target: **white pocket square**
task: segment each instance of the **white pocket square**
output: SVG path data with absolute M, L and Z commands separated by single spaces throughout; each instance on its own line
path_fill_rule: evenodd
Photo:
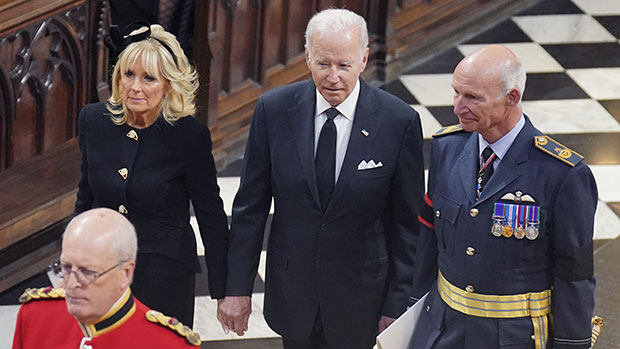
M 377 168 L 384 166 L 380 160 L 377 164 L 374 160 L 371 160 L 367 162 L 364 160 L 362 160 L 358 165 L 358 170 L 365 170 Z

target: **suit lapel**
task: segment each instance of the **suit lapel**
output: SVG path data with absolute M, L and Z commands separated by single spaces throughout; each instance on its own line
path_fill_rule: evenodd
M 327 208 L 326 213 L 341 199 L 349 182 L 356 175 L 358 163 L 362 160 L 368 144 L 373 144 L 373 140 L 381 125 L 376 113 L 378 106 L 377 100 L 363 80 L 360 80 L 360 92 L 356 108 L 355 115 L 348 144 L 343 163 L 334 191 Z M 366 130 L 369 136 L 365 136 L 361 130 Z
M 529 156 L 529 152 L 534 135 L 534 127 L 526 116 L 526 123 L 515 139 L 515 140 L 491 177 L 483 191 L 481 196 L 475 205 L 478 205 L 492 197 L 515 180 L 521 175 L 518 166 L 521 163 L 528 160 Z
M 466 198 L 471 202 L 475 202 L 476 196 L 475 190 L 477 177 L 476 174 L 478 167 L 478 138 L 477 133 L 472 133 L 466 143 L 462 154 L 459 158 L 455 167 L 456 177 L 460 178 L 462 186 L 466 194 Z
M 315 87 L 310 79 L 307 84 L 300 90 L 296 97 L 298 102 L 288 110 L 290 123 L 304 175 L 308 184 L 310 191 L 318 206 L 321 207 L 316 182 L 315 166 L 314 157 L 314 133 L 315 95 Z

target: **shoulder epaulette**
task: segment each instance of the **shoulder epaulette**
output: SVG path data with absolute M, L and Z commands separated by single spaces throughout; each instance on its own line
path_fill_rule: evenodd
M 445 135 L 461 131 L 463 131 L 463 127 L 459 124 L 455 124 L 457 125 L 452 125 L 445 127 L 442 128 L 433 134 L 432 137 L 436 137 Z
M 160 312 L 153 310 L 149 310 L 145 315 L 148 321 L 159 324 L 171 330 L 181 336 L 186 338 L 189 343 L 195 346 L 200 346 L 201 342 L 200 335 L 196 332 L 192 331 L 188 326 L 184 325 L 174 317 L 170 317 L 165 315 Z
M 571 166 L 577 165 L 584 157 L 578 153 L 570 149 L 559 143 L 550 137 L 542 135 L 544 136 L 535 136 L 534 139 L 535 146 L 542 151 L 558 159 Z
M 43 288 L 29 288 L 25 290 L 23 294 L 19 298 L 20 303 L 26 303 L 32 300 L 49 299 L 57 299 L 65 297 L 65 290 L 61 288 L 54 288 L 50 286 Z

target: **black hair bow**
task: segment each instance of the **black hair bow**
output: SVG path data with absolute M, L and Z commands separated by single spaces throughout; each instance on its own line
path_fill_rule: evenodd
M 177 67 L 178 67 L 177 58 L 171 48 L 163 41 L 157 38 L 151 36 L 150 23 L 141 20 L 132 23 L 128 25 L 121 31 L 117 25 L 113 25 L 109 26 L 109 30 L 104 42 L 107 47 L 112 51 L 114 57 L 118 57 L 123 50 L 132 43 L 144 40 L 148 38 L 151 38 L 159 42 L 171 55 Z M 146 26 L 146 30 L 136 34 L 130 35 L 132 31 Z

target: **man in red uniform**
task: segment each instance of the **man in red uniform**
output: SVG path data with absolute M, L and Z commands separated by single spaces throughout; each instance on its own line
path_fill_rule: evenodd
M 110 209 L 99 208 L 85 212 L 75 217 L 68 225 L 63 238 L 60 262 L 55 265 L 55 269 L 62 278 L 61 288 L 27 289 L 20 299 L 23 304 L 19 311 L 12 349 L 47 348 L 79 348 L 88 349 L 111 348 L 184 348 L 201 345 L 199 335 L 175 319 L 148 308 L 132 296 L 130 288 L 134 270 L 137 247 L 135 230 L 129 221 L 120 214 Z

